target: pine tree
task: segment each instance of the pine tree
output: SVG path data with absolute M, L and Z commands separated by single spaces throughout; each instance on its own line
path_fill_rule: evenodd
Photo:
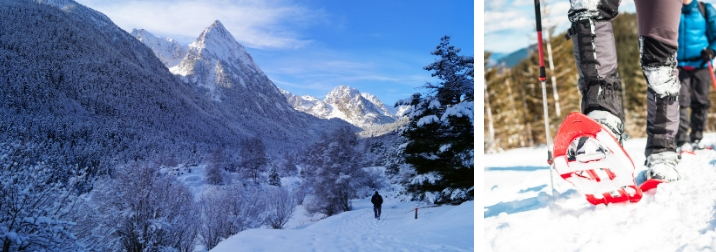
M 411 105 L 408 115 L 411 121 L 401 134 L 409 140 L 404 151 L 405 161 L 414 167 L 417 174 L 406 187 L 418 199 L 426 199 L 438 204 L 445 203 L 459 203 L 473 198 L 474 180 L 473 176 L 474 152 L 474 128 L 473 121 L 474 99 L 474 60 L 472 56 L 459 56 L 460 49 L 449 45 L 449 37 L 445 36 L 432 54 L 441 57 L 423 69 L 434 72 L 431 75 L 441 80 L 437 83 L 428 83 L 423 87 L 430 91 L 424 96 L 418 93 L 414 94 L 411 99 L 401 101 L 396 105 Z
M 272 165 L 272 167 L 269 173 L 268 177 L 268 181 L 269 185 L 276 186 L 280 187 L 281 185 L 280 176 L 279 176 L 277 167 L 274 165 Z
M 423 68 L 428 71 L 434 71 L 430 76 L 439 78 L 440 82 L 436 84 L 427 82 L 424 87 L 430 89 L 436 93 L 435 95 L 442 104 L 447 105 L 451 105 L 459 103 L 463 100 L 474 101 L 474 56 L 461 56 L 457 54 L 462 50 L 449 45 L 450 37 L 445 35 L 441 40 L 441 42 L 431 54 L 441 57 L 438 60 Z

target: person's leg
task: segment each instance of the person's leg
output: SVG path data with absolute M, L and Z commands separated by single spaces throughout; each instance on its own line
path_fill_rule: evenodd
M 692 142 L 698 141 L 702 140 L 703 136 L 702 134 L 706 127 L 708 111 L 711 105 L 708 95 L 709 95 L 711 77 L 708 69 L 696 69 L 693 78 L 691 99 L 690 103 L 692 111 L 691 116 L 692 117 L 691 124 L 691 132 L 690 136 Z
M 377 208 L 377 214 L 378 218 L 380 218 L 382 211 L 382 205 L 378 205 Z
M 680 19 L 680 11 L 683 4 L 683 0 L 635 0 L 639 35 L 640 56 L 642 69 L 647 82 L 647 141 L 645 152 L 649 169 L 646 174 L 647 178 L 653 178 L 671 181 L 681 179 L 676 169 L 679 159 L 675 151 L 676 147 L 675 139 L 679 126 L 679 113 L 678 98 L 680 87 L 678 75 L 676 56 L 678 45 L 678 30 Z
M 378 210 L 379 212 L 378 207 L 377 205 L 374 205 L 374 218 L 378 218 Z
M 676 137 L 676 144 L 678 148 L 684 144 L 690 144 L 691 140 L 688 131 L 691 125 L 690 118 L 688 113 L 691 102 L 691 97 L 690 86 L 691 82 L 690 73 L 691 72 L 683 69 L 679 69 L 679 79 L 681 84 L 680 89 L 679 98 L 679 102 L 680 122 L 678 131 Z
M 616 49 L 611 21 L 618 13 L 619 0 L 570 0 L 571 6 L 568 17 L 572 24 L 568 31 L 568 37 L 573 40 L 574 55 L 579 75 L 578 87 L 582 95 L 581 108 L 582 112 L 609 128 L 621 143 L 624 137 L 623 114 L 621 97 L 619 93 L 621 82 L 617 69 L 617 60 Z

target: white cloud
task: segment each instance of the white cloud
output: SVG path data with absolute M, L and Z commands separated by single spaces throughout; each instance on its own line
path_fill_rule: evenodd
M 195 38 L 215 20 L 220 20 L 238 41 L 247 47 L 256 48 L 300 48 L 312 42 L 301 37 L 300 30 L 308 26 L 324 22 L 326 14 L 319 10 L 312 10 L 294 3 L 287 0 L 247 0 L 239 1 L 217 0 L 160 0 L 142 1 L 138 0 L 122 1 L 90 0 L 76 0 L 82 4 L 102 12 L 109 17 L 119 26 L 129 32 L 135 28 L 143 28 L 157 35 L 180 39 L 185 38 Z
M 492 1 L 485 1 L 484 5 L 485 9 L 485 11 L 489 11 L 498 10 L 504 6 L 508 4 L 507 1 L 508 0 L 494 0 Z
M 499 31 L 508 30 L 519 30 L 519 31 L 532 29 L 534 31 L 534 17 L 525 15 L 525 13 L 516 11 L 504 12 L 497 12 L 489 11 L 485 13 L 485 19 L 484 28 L 486 34 Z
M 485 12 L 485 20 L 484 24 L 485 34 L 485 50 L 496 52 L 511 52 L 525 47 L 532 43 L 536 43 L 536 32 L 533 0 L 516 0 L 510 4 L 504 4 L 501 9 L 490 10 Z M 569 1 L 563 0 L 552 0 L 541 4 L 539 8 L 550 13 L 542 15 L 542 20 L 543 28 L 554 25 L 557 26 L 555 32 L 558 33 L 563 32 L 569 25 L 567 14 L 570 7 Z
M 280 74 L 289 75 L 295 78 L 309 80 L 322 80 L 318 83 L 326 83 L 325 89 L 332 88 L 338 83 L 342 83 L 358 81 L 381 81 L 398 82 L 403 81 L 399 75 L 389 74 L 381 74 L 380 68 L 386 67 L 375 63 L 364 62 L 354 59 L 353 61 L 316 57 L 304 59 L 296 59 L 292 62 L 284 62 L 283 65 L 275 69 L 271 74 Z
M 619 7 L 619 11 L 622 12 L 626 12 L 635 13 L 635 4 L 634 0 L 622 0 L 621 3 L 621 5 Z M 704 1 L 707 2 L 714 2 L 712 1 Z
M 534 0 L 514 0 L 514 1 L 511 6 L 512 7 L 532 6 L 534 6 Z

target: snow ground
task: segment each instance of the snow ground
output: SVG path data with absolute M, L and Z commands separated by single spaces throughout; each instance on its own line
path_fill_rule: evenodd
M 384 198 L 381 221 L 373 219 L 373 207 L 368 197 L 352 201 L 353 210 L 329 217 L 324 219 L 322 214 L 309 215 L 303 206 L 299 205 L 283 230 L 275 230 L 264 227 L 246 230 L 225 240 L 211 250 L 212 252 L 259 251 L 434 251 L 474 251 L 475 211 L 474 201 L 470 201 L 458 206 L 425 207 L 424 203 L 400 201 L 406 196 L 398 194 L 402 188 L 398 185 L 394 185 L 379 192 Z M 203 178 L 204 165 L 196 166 L 181 166 L 170 168 L 165 168 L 164 172 L 172 173 L 191 190 L 194 195 L 200 195 L 211 187 Z M 282 184 L 290 188 L 298 182 L 296 177 L 282 178 Z M 204 246 L 198 245 L 194 251 L 205 251 Z M 413 209 L 419 207 L 417 221 Z
M 715 150 L 698 150 L 695 155 L 684 154 L 678 168 L 683 180 L 669 184 L 662 184 L 655 190 L 645 194 L 640 202 L 593 206 L 585 200 L 584 196 L 557 175 L 553 173 L 555 196 L 551 196 L 549 167 L 546 162 L 547 151 L 545 146 L 538 148 L 523 148 L 484 156 L 484 211 L 484 251 L 716 251 L 716 154 Z M 630 139 L 625 144 L 625 148 L 632 158 L 636 166 L 635 176 L 641 178 L 645 169 L 643 151 L 646 139 Z M 703 138 L 706 145 L 716 143 L 716 134 L 710 133 Z
M 234 251 L 425 251 L 474 251 L 474 201 L 470 201 L 458 206 L 444 206 L 418 209 L 418 220 L 414 219 L 415 202 L 403 202 L 389 193 L 380 192 L 384 197 L 381 221 L 374 219 L 370 197 L 353 201 L 354 210 L 329 217 L 318 221 L 313 217 L 306 216 L 305 211 L 300 205 L 289 224 L 287 229 L 279 230 L 263 228 L 246 230 L 223 241 L 214 248 L 211 252 Z

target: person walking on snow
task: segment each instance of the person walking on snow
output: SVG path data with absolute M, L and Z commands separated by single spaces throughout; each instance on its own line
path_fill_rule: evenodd
M 374 206 L 374 214 L 375 218 L 379 220 L 380 219 L 381 211 L 381 206 L 383 202 L 383 199 L 381 195 L 380 196 L 377 190 L 373 196 L 372 195 L 371 202 Z
M 708 110 L 711 104 L 709 100 L 710 73 L 707 65 L 714 57 L 714 50 L 716 50 L 716 11 L 711 4 L 690 0 L 683 0 L 678 35 L 679 48 L 677 54 L 679 77 L 681 84 L 679 99 L 680 124 L 676 137 L 676 143 L 680 152 L 690 152 L 694 149 L 703 149 L 705 145 L 701 142 L 706 124 Z M 691 114 L 687 113 L 690 106 Z M 691 127 L 691 134 L 687 133 Z
M 669 181 L 675 181 L 681 178 L 677 170 L 679 156 L 676 152 L 675 138 L 679 124 L 679 115 L 678 100 L 680 88 L 676 57 L 678 48 L 679 10 L 682 6 L 682 0 L 635 0 L 637 16 L 641 68 L 647 82 L 646 96 L 647 100 L 647 141 L 645 151 L 647 171 L 646 179 L 654 178 Z M 581 112 L 608 128 L 621 144 L 627 137 L 624 130 L 624 116 L 619 91 L 622 84 L 617 69 L 617 59 L 615 42 L 611 21 L 617 16 L 620 0 L 571 0 L 567 18 L 572 22 L 566 37 L 573 40 L 574 55 L 579 75 L 578 86 L 582 95 Z

